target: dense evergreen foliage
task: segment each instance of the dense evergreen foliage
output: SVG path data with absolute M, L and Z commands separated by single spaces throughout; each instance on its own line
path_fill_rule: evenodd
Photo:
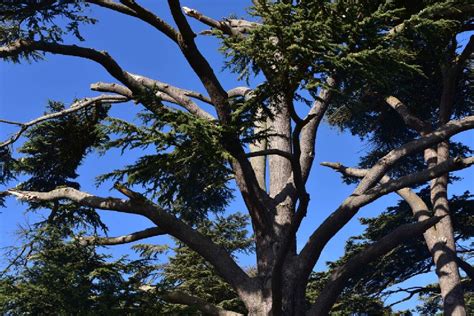
M 386 249 L 381 241 L 401 227 L 413 227 L 419 221 L 412 206 L 403 200 L 372 218 L 360 219 L 366 230 L 348 240 L 343 258 L 327 264 L 327 271 L 311 272 L 319 257 L 308 260 L 332 238 L 367 202 L 352 206 L 355 199 L 373 194 L 383 187 L 384 175 L 401 181 L 430 167 L 425 150 L 437 150 L 440 165 L 444 152 L 435 146 L 443 141 L 448 146 L 447 136 L 395 161 L 383 173 L 361 180 L 342 171 L 344 183 L 371 184 L 350 196 L 314 233 L 300 254 L 296 248 L 296 233 L 311 202 L 305 184 L 313 162 L 316 133 L 320 120 L 356 136 L 368 145 L 357 166 L 369 172 L 391 162 L 386 154 L 437 129 L 444 129 L 449 120 L 473 117 L 473 53 L 463 56 L 460 35 L 473 30 L 473 6 L 469 0 L 369 1 L 340 0 L 258 1 L 248 10 L 253 23 L 233 17 L 219 22 L 186 8 L 184 12 L 213 28 L 210 34 L 220 39 L 227 68 L 249 84 L 251 78 L 264 78 L 256 88 L 226 92 L 195 45 L 194 36 L 177 1 L 168 1 L 177 29 L 132 0 L 116 2 L 105 0 L 0 0 L 0 58 L 15 62 L 42 60 L 49 53 L 81 57 L 101 64 L 119 83 L 96 89 L 119 94 L 119 102 L 132 101 L 144 106 L 132 121 L 109 116 L 113 100 L 98 101 L 84 107 L 79 99 L 71 109 L 56 101 L 49 102 L 45 116 L 58 115 L 30 125 L 8 122 L 19 127 L 23 142 L 14 152 L 15 136 L 0 146 L 0 183 L 7 190 L 0 195 L 1 203 L 7 195 L 17 195 L 29 211 L 47 210 L 48 217 L 23 232 L 23 245 L 9 253 L 10 264 L 0 276 L 0 313 L 8 315 L 39 314 L 118 315 L 199 314 L 223 309 L 239 313 L 289 315 L 322 309 L 338 316 L 358 313 L 389 315 L 394 313 L 384 300 L 398 291 L 392 289 L 412 277 L 438 269 L 434 254 L 421 232 Z M 138 18 L 154 27 L 176 43 L 206 89 L 206 95 L 128 73 L 106 52 L 64 43 L 85 41 L 80 32 L 81 25 L 97 22 L 86 11 L 97 5 Z M 113 258 L 105 254 L 109 250 L 86 240 L 109 240 L 106 227 L 96 210 L 107 209 L 148 217 L 159 230 L 153 235 L 171 235 L 170 245 L 134 243 L 134 257 Z M 142 153 L 136 161 L 104 174 L 97 174 L 97 185 L 117 190 L 129 199 L 100 198 L 92 195 L 69 196 L 80 191 L 79 168 L 87 155 L 103 155 L 115 150 Z M 474 201 L 471 192 L 447 200 L 455 245 L 465 253 L 453 255 L 469 267 L 462 270 L 471 271 Z M 400 291 L 423 299 L 416 311 L 431 315 L 443 311 L 441 282 Z M 427 206 L 429 216 L 438 216 L 439 204 L 433 188 L 424 186 L 426 179 L 407 184 Z M 448 157 L 455 157 L 455 167 L 474 151 L 461 142 L 449 142 Z M 473 275 L 462 275 L 461 285 L 468 312 L 474 303 Z M 236 193 L 241 193 L 249 215 L 225 213 Z M 234 261 L 239 253 L 257 255 L 256 266 L 240 269 Z M 389 96 L 397 96 L 407 111 L 402 113 L 386 103 Z M 407 122 L 406 112 L 417 117 L 422 126 L 416 129 Z M 363 256 L 371 247 L 384 248 L 368 261 Z M 347 268 L 356 258 L 363 263 L 354 270 Z M 211 115 L 198 106 L 205 103 L 213 109 Z M 263 172 L 254 162 L 263 156 Z M 57 192 L 58 197 L 42 197 L 45 192 Z M 341 287 L 337 283 L 349 271 Z M 334 295 L 325 299 L 333 285 Z M 451 176 L 449 183 L 462 180 Z M 432 172 L 429 178 L 443 177 Z M 305 249 L 313 250 L 305 258 Z

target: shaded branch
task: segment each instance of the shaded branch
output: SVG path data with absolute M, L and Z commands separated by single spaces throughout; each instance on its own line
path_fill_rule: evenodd
M 407 126 L 415 130 L 421 134 L 421 135 L 425 135 L 431 131 L 431 125 L 421 120 L 412 114 L 409 110 L 406 105 L 397 98 L 393 96 L 390 96 L 385 99 L 386 103 L 394 109 L 400 116 L 403 120 Z
M 226 310 L 216 305 L 210 303 L 198 297 L 190 295 L 184 292 L 180 291 L 174 291 L 166 293 L 160 295 L 160 298 L 167 302 L 174 304 L 179 304 L 184 305 L 191 306 L 196 308 L 207 315 L 224 316 L 243 316 L 242 314 Z M 151 292 L 156 291 L 156 287 L 151 285 L 143 285 L 138 288 L 142 291 L 147 292 Z
M 252 30 L 259 26 L 260 24 L 241 19 L 226 19 L 222 21 L 216 20 L 210 17 L 206 16 L 197 10 L 186 7 L 183 7 L 183 10 L 186 15 L 195 19 L 210 27 L 221 31 L 225 34 L 231 36 L 239 36 L 248 33 Z
M 288 152 L 282 150 L 276 149 L 264 149 L 266 150 L 261 150 L 247 153 L 245 154 L 247 158 L 253 157 L 257 157 L 271 155 L 276 155 L 284 157 L 288 159 L 288 160 L 292 160 L 293 158 L 292 154 Z
M 243 316 L 242 314 L 226 310 L 220 307 L 210 303 L 198 297 L 190 295 L 186 293 L 178 291 L 167 293 L 161 296 L 165 301 L 176 304 L 181 304 L 191 306 L 196 308 L 207 315 L 224 316 Z

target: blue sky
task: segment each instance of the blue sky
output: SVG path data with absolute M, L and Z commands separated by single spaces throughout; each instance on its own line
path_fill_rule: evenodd
M 42 115 L 48 99 L 60 101 L 70 104 L 73 99 L 98 95 L 89 89 L 90 84 L 99 81 L 111 82 L 115 81 L 99 65 L 78 58 L 48 55 L 46 61 L 29 64 L 14 64 L 0 63 L 0 118 L 18 121 L 26 121 Z M 128 71 L 164 81 L 180 87 L 204 91 L 200 83 L 180 54 L 176 46 L 155 30 L 137 20 L 94 7 L 93 15 L 99 19 L 98 25 L 84 27 L 82 32 L 87 41 L 81 45 L 107 51 Z M 308 190 L 311 195 L 311 205 L 298 236 L 299 246 L 303 244 L 314 228 L 327 217 L 353 189 L 342 183 L 338 174 L 317 164 L 322 161 L 335 161 L 354 166 L 367 147 L 356 138 L 323 124 L 318 136 L 316 151 L 316 160 L 311 178 L 308 184 Z M 116 195 L 105 185 L 97 188 L 94 183 L 94 176 L 132 162 L 140 153 L 134 152 L 121 157 L 117 151 L 102 156 L 92 155 L 86 159 L 80 169 L 80 182 L 83 190 L 100 195 Z M 9 199 L 7 208 L 0 213 L 0 247 L 10 246 L 16 243 L 14 234 L 18 224 L 23 224 L 32 216 L 23 214 L 24 207 L 13 199 Z M 183 5 L 198 9 L 215 18 L 219 18 L 235 14 L 239 16 L 245 15 L 245 7 L 251 1 L 233 0 L 222 1 L 201 0 L 197 1 L 182 1 Z M 202 52 L 214 67 L 225 89 L 229 89 L 242 84 L 235 80 L 235 76 L 222 71 L 222 57 L 217 53 L 218 43 L 214 38 L 200 36 L 197 41 Z M 133 232 L 151 226 L 146 220 L 135 216 L 105 212 L 101 212 L 102 219 L 109 225 L 111 236 Z M 326 261 L 337 259 L 343 252 L 344 243 L 348 237 L 361 233 L 363 227 L 354 219 L 328 244 L 316 269 L 323 269 Z M 393 194 L 384 197 L 364 208 L 358 213 L 357 217 L 375 216 L 396 201 L 397 197 Z M 474 176 L 472 170 L 455 173 L 465 178 L 463 182 L 451 186 L 450 194 L 460 194 L 474 185 Z M 140 106 L 128 103 L 113 106 L 112 116 L 131 119 Z M 170 22 L 166 5 L 160 1 L 142 0 L 143 4 Z M 456 138 L 474 147 L 474 133 L 470 132 Z M 129 253 L 129 244 L 108 249 L 116 255 Z M 246 210 L 238 197 L 229 207 L 229 212 Z M 0 137 L 5 140 L 14 129 L 0 124 Z M 254 264 L 253 257 L 239 257 L 240 263 L 246 267 Z M 433 274 L 419 278 L 421 283 L 433 281 Z M 165 237 L 154 238 L 153 242 L 168 242 Z M 412 301 L 397 307 L 406 308 L 413 306 Z M 197 31 L 203 26 L 192 22 Z

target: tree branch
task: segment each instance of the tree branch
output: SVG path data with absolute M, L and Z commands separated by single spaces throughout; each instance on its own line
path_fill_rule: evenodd
M 46 192 L 21 191 L 12 189 L 5 192 L 25 201 L 53 201 L 63 199 L 67 199 L 75 202 L 81 205 L 99 209 L 141 215 L 149 219 L 165 233 L 169 234 L 181 241 L 199 254 L 214 266 L 219 275 L 231 285 L 241 297 L 246 297 L 256 290 L 256 285 L 254 280 L 250 279 L 246 273 L 240 268 L 224 248 L 217 245 L 208 238 L 167 212 L 162 208 L 149 201 L 135 200 L 125 200 L 114 198 L 105 198 L 96 196 L 70 188 L 61 188 Z
M 157 227 L 152 227 L 147 229 L 130 234 L 116 237 L 104 237 L 90 236 L 80 237 L 79 241 L 81 245 L 116 245 L 130 243 L 135 241 L 166 234 L 164 231 Z
M 168 37 L 176 43 L 178 38 L 178 33 L 173 27 L 157 16 L 139 5 L 133 0 L 122 0 L 122 4 L 109 0 L 86 0 L 86 2 L 98 5 L 130 16 L 135 17 L 151 25 L 157 29 Z
M 130 99 L 127 97 L 112 95 L 103 95 L 96 97 L 92 98 L 88 98 L 77 101 L 68 108 L 64 110 L 42 116 L 28 122 L 24 123 L 14 123 L 21 126 L 20 130 L 7 140 L 0 144 L 0 148 L 7 146 L 15 142 L 19 139 L 21 135 L 31 127 L 44 121 L 64 116 L 78 111 L 87 107 L 92 106 L 103 103 L 119 103 L 126 102 Z M 1 121 L 5 123 L 7 121 Z
M 198 297 L 190 295 L 184 292 L 180 291 L 175 291 L 161 294 L 160 298 L 170 303 L 191 306 L 196 308 L 207 315 L 224 316 L 243 316 L 242 314 L 226 310 L 220 307 L 210 303 Z M 156 290 L 156 287 L 151 285 L 143 285 L 138 288 L 142 291 L 147 292 L 151 292 Z
M 186 293 L 178 291 L 167 293 L 161 296 L 165 301 L 176 304 L 181 304 L 191 306 L 196 308 L 207 315 L 224 316 L 243 316 L 242 314 L 226 310 L 220 307 L 213 304 L 209 303 L 202 299 L 198 297 L 190 295 Z
M 219 21 L 207 16 L 196 10 L 187 7 L 183 7 L 183 10 L 186 15 L 195 19 L 213 28 L 221 31 L 225 34 L 231 36 L 240 36 L 250 32 L 253 28 L 254 29 L 260 25 L 256 22 L 252 22 L 240 19 L 226 19 L 222 21 Z
M 431 179 L 449 170 L 458 170 L 468 165 L 472 164 L 472 158 L 465 158 L 468 160 L 451 160 L 445 164 L 436 166 L 416 174 L 397 179 L 368 191 L 374 185 L 379 182 L 388 170 L 391 167 L 402 158 L 431 146 L 465 130 L 474 128 L 474 116 L 470 116 L 457 121 L 450 121 L 435 131 L 425 136 L 410 142 L 398 148 L 391 151 L 377 162 L 367 173 L 353 192 L 313 233 L 299 255 L 300 264 L 300 268 L 302 275 L 307 277 L 316 263 L 322 251 L 329 240 L 356 214 L 360 207 L 369 203 L 381 196 L 413 184 Z
M 315 154 L 315 145 L 317 130 L 328 107 L 333 93 L 332 89 L 336 87 L 336 82 L 334 78 L 328 78 L 327 83 L 327 88 L 322 88 L 320 92 L 317 100 L 315 100 L 307 116 L 303 121 L 305 122 L 301 127 L 300 138 L 301 154 L 300 161 L 302 177 L 303 181 L 306 182 L 308 178 L 313 162 Z
M 276 155 L 281 156 L 288 159 L 288 160 L 292 160 L 293 158 L 292 154 L 288 152 L 282 150 L 276 149 L 264 149 L 266 150 L 261 150 L 247 153 L 245 154 L 247 158 L 256 157 L 271 155 Z
M 427 123 L 421 120 L 412 114 L 407 107 L 407 106 L 394 96 L 390 96 L 385 99 L 386 103 L 394 109 L 400 116 L 403 120 L 407 126 L 415 130 L 422 135 L 425 135 L 431 131 L 431 126 Z
M 320 292 L 320 294 L 306 315 L 327 315 L 340 294 L 344 288 L 348 279 L 356 276 L 359 270 L 370 262 L 387 253 L 403 242 L 420 234 L 437 223 L 442 218 L 438 217 L 434 217 L 421 222 L 406 224 L 399 227 L 377 241 L 367 247 L 349 259 L 346 263 L 335 270 L 332 274 L 328 282 Z

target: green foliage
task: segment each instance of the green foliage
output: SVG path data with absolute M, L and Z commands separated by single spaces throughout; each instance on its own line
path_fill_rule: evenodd
M 31 175 L 29 179 L 18 187 L 25 190 L 49 191 L 59 186 L 69 186 L 79 188 L 78 183 L 71 181 L 79 176 L 76 171 L 85 156 L 90 152 L 92 148 L 96 147 L 107 138 L 99 123 L 106 116 L 109 107 L 95 106 L 69 115 L 46 121 L 31 128 L 26 134 L 27 140 L 19 150 L 24 156 L 17 163 L 16 172 Z M 51 114 L 65 109 L 63 103 L 50 102 L 49 108 Z
M 234 37 L 224 38 L 224 50 L 228 57 L 228 65 L 235 71 L 245 76 L 250 75 L 250 68 L 256 73 L 263 71 L 266 76 L 267 96 L 276 91 L 282 91 L 291 96 L 300 89 L 308 91 L 314 98 L 327 77 L 336 74 L 338 78 L 343 78 L 343 85 L 348 92 L 355 89 L 354 83 L 361 77 L 367 82 L 375 82 L 386 87 L 391 84 L 391 79 L 384 75 L 389 72 L 411 77 L 415 73 L 419 72 L 417 65 L 411 63 L 414 57 L 412 51 L 405 48 L 404 44 L 405 38 L 401 36 L 390 37 L 386 34 L 405 15 L 404 10 L 391 1 L 300 1 L 296 4 L 289 2 L 279 1 L 271 4 L 262 1 L 251 12 L 266 22 L 244 38 Z
M 346 289 L 341 295 L 331 310 L 331 315 L 343 316 L 344 315 L 358 315 L 359 312 L 362 316 L 366 314 L 371 315 L 392 315 L 392 312 L 390 308 L 385 307 L 383 301 L 379 298 L 367 295 L 367 293 L 361 293 L 357 292 L 352 289 Z M 324 285 L 328 280 L 332 271 L 327 271 L 323 272 L 313 272 L 310 277 L 306 291 L 306 297 L 308 308 L 323 289 Z
M 173 248 L 174 255 L 169 258 L 169 262 L 163 266 L 162 274 L 162 278 L 160 282 L 160 290 L 165 293 L 169 291 L 178 290 L 200 298 L 229 310 L 245 313 L 245 307 L 231 287 L 218 276 L 214 268 L 199 255 L 180 242 L 177 242 L 177 246 Z M 254 244 L 253 239 L 248 237 L 247 224 L 248 226 L 248 217 L 237 213 L 226 217 L 218 216 L 214 221 L 206 220 L 198 225 L 198 230 L 219 245 L 223 247 L 233 256 L 239 252 L 249 253 L 253 251 Z M 169 313 L 190 314 L 199 314 L 195 307 L 189 306 L 169 305 L 165 311 Z
M 161 264 L 162 255 L 171 250 L 168 246 L 139 244 L 132 247 L 141 255 L 137 261 L 124 258 L 112 261 L 109 256 L 99 254 L 93 246 L 84 246 L 80 241 L 81 234 L 77 235 L 71 232 L 70 227 L 60 229 L 53 226 L 44 226 L 26 233 L 25 238 L 28 251 L 16 257 L 10 272 L 0 276 L 0 313 L 11 315 L 38 314 L 72 315 L 104 315 L 113 311 L 114 315 L 128 315 L 132 314 L 149 315 L 176 313 L 186 313 L 199 314 L 194 307 L 185 307 L 168 303 L 159 296 L 169 291 L 177 290 L 200 297 L 230 310 L 245 312 L 244 306 L 230 286 L 218 277 L 214 269 L 198 255 L 180 243 L 172 249 L 174 253 L 166 264 Z M 238 214 L 234 214 L 227 217 L 217 217 L 215 221 L 206 220 L 200 224 L 198 230 L 233 254 L 240 252 L 251 252 L 253 248 L 253 240 L 247 236 L 248 217 Z M 139 288 L 145 284 L 153 284 L 155 291 L 144 291 Z
M 5 0 L 0 2 L 0 14 L 2 17 L 0 24 L 0 43 L 2 46 L 19 39 L 31 39 L 57 42 L 61 42 L 67 34 L 72 34 L 80 40 L 83 40 L 78 27 L 82 24 L 93 24 L 97 22 L 83 13 L 88 4 L 81 0 Z M 21 57 L 34 60 L 42 58 L 43 54 L 35 52 L 27 52 L 10 59 L 17 63 Z
M 118 315 L 127 315 L 137 310 L 140 306 L 142 293 L 138 291 L 133 277 L 141 268 L 141 262 L 132 262 L 122 259 L 110 262 L 110 257 L 98 254 L 93 247 L 81 245 L 77 239 L 66 239 L 75 237 L 55 228 L 49 227 L 36 232 L 32 236 L 28 236 L 28 240 L 35 242 L 29 244 L 29 250 L 25 265 L 20 264 L 16 266 L 18 273 L 0 276 L 0 313 L 7 315 L 23 315 L 27 314 L 40 315 L 52 314 L 57 315 L 101 315 L 113 312 Z
M 133 164 L 97 178 L 99 182 L 109 179 L 121 181 L 126 180 L 129 185 L 140 185 L 145 189 L 145 193 L 150 194 L 152 198 L 157 198 L 159 204 L 188 221 L 202 220 L 208 212 L 222 212 L 232 196 L 232 191 L 228 186 L 230 172 L 226 160 L 228 156 L 221 146 L 219 141 L 221 134 L 219 127 L 212 123 L 199 119 L 194 118 L 187 114 L 177 111 L 163 111 L 159 116 L 149 112 L 144 112 L 139 115 L 143 125 L 139 126 L 118 119 L 108 118 L 109 123 L 106 127 L 107 133 L 119 136 L 105 144 L 103 148 L 107 150 L 115 147 L 121 148 L 123 153 L 126 149 L 150 149 L 152 153 L 141 157 Z
M 404 243 L 380 259 L 360 268 L 357 278 L 351 279 L 347 284 L 344 293 L 348 294 L 356 293 L 362 297 L 378 300 L 385 297 L 385 289 L 403 282 L 414 276 L 432 271 L 433 267 L 432 258 L 421 235 Z M 367 226 L 363 234 L 351 238 L 346 244 L 344 256 L 335 262 L 329 263 L 330 271 L 340 266 L 368 245 L 376 241 L 401 225 L 414 222 L 411 207 L 404 201 L 400 201 L 396 206 L 390 207 L 375 218 L 360 218 L 361 223 Z M 474 205 L 473 195 L 467 192 L 459 196 L 453 196 L 450 200 L 450 210 L 453 219 L 454 237 L 459 245 L 470 240 L 472 233 L 472 218 L 474 218 Z M 433 300 L 439 302 L 436 291 L 428 291 L 422 296 L 427 299 L 425 309 L 435 303 L 428 303 Z M 430 208 L 429 188 L 424 188 L 418 193 Z

